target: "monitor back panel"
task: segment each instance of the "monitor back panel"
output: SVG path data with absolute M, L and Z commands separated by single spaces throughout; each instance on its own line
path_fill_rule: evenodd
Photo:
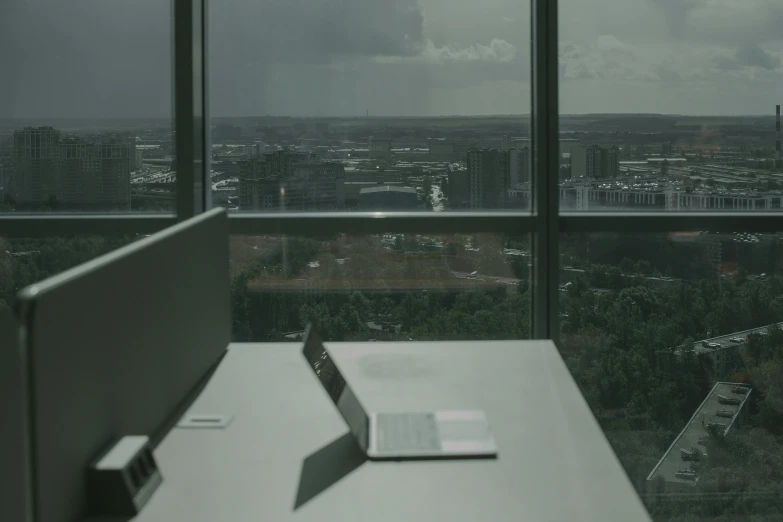
M 125 435 L 152 435 L 165 424 L 181 402 L 225 352 L 231 336 L 228 236 L 228 219 L 223 209 L 215 209 L 23 290 L 19 297 L 23 341 L 28 351 L 29 413 L 31 420 L 33 495 L 35 522 L 72 522 L 86 511 L 85 468 L 92 459 L 118 437 Z

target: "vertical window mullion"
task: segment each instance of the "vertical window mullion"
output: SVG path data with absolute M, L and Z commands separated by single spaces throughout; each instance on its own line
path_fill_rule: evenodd
M 207 113 L 207 65 L 206 16 L 207 0 L 174 0 L 174 69 L 173 96 L 174 103 L 176 171 L 176 208 L 178 220 L 186 219 L 209 208 L 211 199 L 209 135 Z
M 558 317 L 559 241 L 558 215 L 559 197 L 559 154 L 558 65 L 558 31 L 557 0 L 531 0 L 531 49 L 532 87 L 531 120 L 533 152 L 532 156 L 534 189 L 533 208 L 536 218 L 536 224 L 533 245 L 534 258 L 533 305 L 533 337 L 557 340 L 559 332 Z

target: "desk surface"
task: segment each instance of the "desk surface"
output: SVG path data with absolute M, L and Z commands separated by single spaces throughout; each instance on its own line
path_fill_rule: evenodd
M 317 521 L 526 521 L 638 521 L 650 519 L 551 341 L 495 341 L 481 342 L 327 343 L 342 371 L 366 407 L 371 410 L 484 409 L 500 447 L 498 460 L 367 462 L 347 434 L 346 425 L 304 361 L 299 343 L 234 344 L 189 413 L 233 415 L 227 429 L 172 429 L 155 452 L 165 481 L 135 522 L 179 521 L 198 522 L 284 520 Z

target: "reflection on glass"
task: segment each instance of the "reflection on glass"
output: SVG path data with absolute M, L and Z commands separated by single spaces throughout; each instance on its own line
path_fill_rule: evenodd
M 385 235 L 355 236 L 341 235 L 317 238 L 288 237 L 285 241 L 275 236 L 232 236 L 231 241 L 231 265 L 234 335 L 235 341 L 300 341 L 306 324 L 311 323 L 327 341 L 482 339 L 517 339 L 530 337 L 529 243 L 526 237 L 502 237 L 494 234 L 438 236 L 434 235 Z
M 783 400 L 780 384 L 783 373 L 783 234 L 705 233 L 564 235 L 562 239 L 560 313 L 562 354 L 625 469 L 656 520 L 733 520 L 778 518 L 783 511 L 781 491 L 783 472 Z

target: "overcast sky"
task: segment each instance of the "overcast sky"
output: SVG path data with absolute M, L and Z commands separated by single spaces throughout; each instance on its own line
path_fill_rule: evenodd
M 529 113 L 529 2 L 511 0 L 210 0 L 211 115 L 215 116 L 279 115 L 316 116 L 383 115 L 390 116 L 497 114 Z M 783 102 L 783 0 L 561 0 L 560 47 L 561 111 L 566 113 L 639 112 L 694 114 L 773 114 L 775 104 Z M 163 0 L 0 0 L 0 117 L 82 117 L 165 116 L 171 114 L 171 6 Z

